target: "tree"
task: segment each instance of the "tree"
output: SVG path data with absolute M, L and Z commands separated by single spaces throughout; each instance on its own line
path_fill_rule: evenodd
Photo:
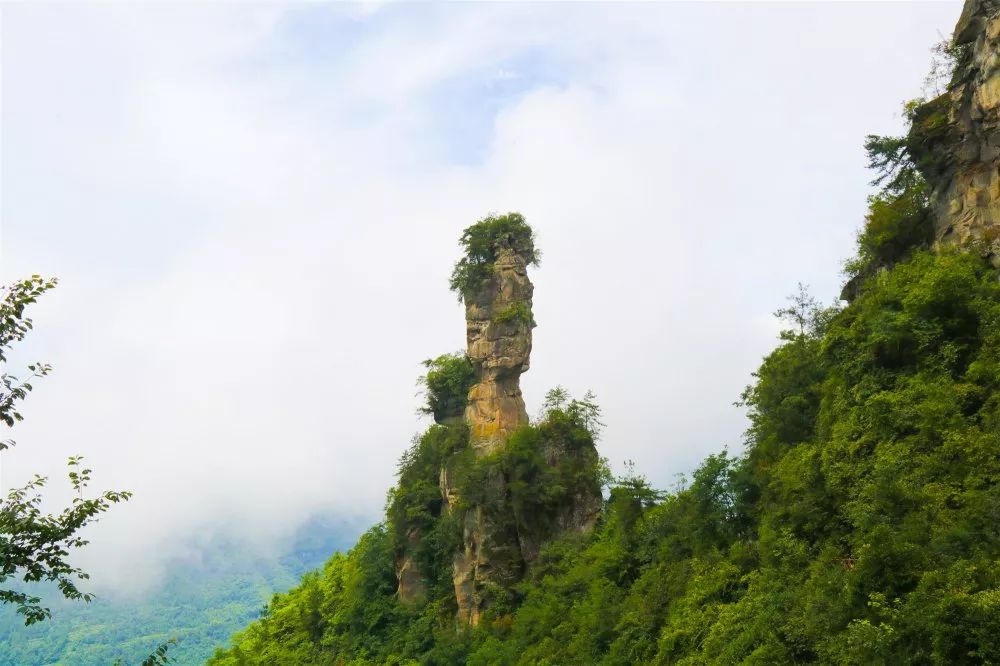
M 83 456 L 74 456 L 68 460 L 68 478 L 76 496 L 68 507 L 55 515 L 41 512 L 42 490 L 48 479 L 37 475 L 25 485 L 11 490 L 0 502 L 0 584 L 19 579 L 28 584 L 43 581 L 54 582 L 65 598 L 91 601 L 92 595 L 77 588 L 77 581 L 89 578 L 87 573 L 67 562 L 70 552 L 89 543 L 79 533 L 114 504 L 128 500 L 132 493 L 124 491 L 106 491 L 94 497 L 84 497 L 92 471 L 82 465 Z M 32 328 L 32 320 L 25 316 L 25 309 L 45 292 L 55 287 L 58 280 L 34 276 L 0 288 L 0 363 L 6 368 L 9 352 Z M 5 371 L 0 375 L 0 420 L 9 428 L 23 419 L 17 407 L 33 388 L 32 381 L 47 375 L 51 369 L 46 363 L 27 365 L 29 376 L 23 381 Z M 50 618 L 50 610 L 40 605 L 41 599 L 21 589 L 6 587 L 0 589 L 0 604 L 16 604 L 18 613 L 24 615 L 26 625 Z M 13 439 L 0 440 L 0 452 L 14 446 Z
M 423 413 L 432 415 L 437 422 L 443 422 L 450 417 L 461 417 L 468 400 L 468 393 L 475 380 L 475 371 L 467 355 L 461 352 L 451 353 L 422 361 L 428 372 L 417 380 L 425 389 L 427 405 L 419 410 Z
M 535 245 L 534 233 L 521 214 L 513 212 L 501 216 L 489 215 L 464 230 L 459 242 L 464 251 L 463 255 L 455 265 L 450 280 L 450 289 L 458 295 L 460 301 L 466 296 L 481 288 L 482 284 L 493 274 L 493 266 L 502 249 L 511 250 L 520 255 L 528 266 L 538 266 L 542 255 Z

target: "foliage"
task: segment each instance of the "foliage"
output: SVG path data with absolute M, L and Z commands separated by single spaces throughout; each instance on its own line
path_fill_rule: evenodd
M 425 360 L 423 364 L 427 369 L 426 374 L 419 381 L 426 389 L 427 405 L 421 410 L 425 413 L 431 414 L 438 423 L 449 417 L 461 416 L 467 403 L 469 391 L 475 380 L 475 371 L 467 356 L 462 352 L 452 354 L 445 354 L 432 359 Z
M 102 594 L 87 605 L 59 599 L 52 599 L 53 620 L 24 627 L 23 619 L 11 606 L 0 612 L 0 666 L 57 665 L 61 666 L 110 665 L 117 659 L 129 666 L 138 665 L 158 646 L 175 636 L 178 642 L 168 649 L 173 664 L 203 664 L 233 633 L 259 617 L 261 609 L 276 591 L 284 591 L 294 586 L 305 573 L 321 566 L 333 551 L 350 547 L 362 530 L 360 523 L 327 516 L 315 516 L 305 522 L 282 549 L 261 554 L 237 535 L 216 534 L 206 540 L 206 533 L 179 549 L 185 555 L 165 561 L 164 577 L 156 587 L 140 594 Z M 33 586 L 35 595 L 43 598 L 56 590 L 52 583 Z
M 177 644 L 177 638 L 172 638 L 157 646 L 150 654 L 143 659 L 140 666 L 163 666 L 174 661 L 168 656 L 168 652 L 172 646 Z M 114 666 L 122 666 L 122 661 L 120 657 L 114 662 Z
M 451 425 L 434 425 L 412 444 L 400 459 L 397 486 L 388 494 L 387 513 L 391 548 L 394 553 L 409 552 L 425 575 L 432 595 L 441 597 L 451 586 L 450 561 L 460 542 L 461 535 L 457 519 L 445 513 L 439 483 L 440 471 L 446 460 L 467 449 L 469 435 L 467 426 L 463 423 Z M 410 533 L 419 533 L 422 537 L 413 544 L 409 540 Z
M 392 548 L 383 526 L 347 556 L 336 556 L 319 577 L 275 601 L 271 617 L 252 625 L 211 663 L 645 664 L 650 663 L 991 663 L 1000 659 L 1000 529 L 995 518 L 1000 499 L 1000 284 L 996 272 L 975 254 L 917 252 L 869 282 L 850 307 L 822 308 L 802 288 L 778 314 L 789 323 L 780 346 L 766 358 L 742 398 L 751 418 L 744 456 L 710 455 L 687 484 L 665 494 L 633 472 L 611 482 L 601 521 L 591 535 L 568 535 L 547 547 L 527 576 L 475 630 L 455 630 L 446 584 L 422 606 L 403 608 L 393 597 Z M 541 462 L 546 445 L 585 441 L 585 409 L 558 388 L 547 395 L 547 419 L 514 434 L 507 454 L 483 458 L 467 469 L 470 484 L 480 464 L 499 467 L 513 487 L 512 500 L 523 514 L 544 515 L 567 476 Z M 310 637 L 304 623 L 307 586 L 317 586 L 325 624 L 320 637 Z M 419 450 L 407 458 L 416 469 Z
M 944 90 L 955 73 L 970 55 L 970 45 L 957 45 L 951 40 L 944 40 L 934 47 L 931 69 L 925 81 L 925 92 L 932 94 L 932 99 L 919 98 L 906 102 L 903 112 L 911 127 L 906 136 L 867 136 L 864 145 L 868 159 L 868 167 L 876 173 L 872 183 L 880 189 L 869 197 L 869 209 L 865 225 L 858 237 L 859 255 L 847 264 L 846 270 L 856 281 L 905 259 L 914 250 L 929 246 L 933 239 L 933 222 L 929 204 L 929 194 L 924 175 L 939 172 L 944 169 L 951 158 L 949 134 L 951 127 L 952 99 Z
M 450 289 L 458 294 L 460 300 L 480 289 L 483 283 L 491 277 L 494 263 L 502 249 L 510 249 L 523 258 L 527 265 L 538 265 L 541 255 L 534 245 L 534 233 L 521 214 L 513 212 L 501 216 L 491 215 L 464 229 L 459 242 L 465 252 L 454 267 L 450 280 Z
M 884 193 L 873 195 L 869 200 L 869 210 L 864 230 L 858 237 L 860 255 L 873 263 L 884 266 L 893 264 L 905 258 L 912 250 L 929 246 L 933 238 L 933 225 L 925 185 L 921 183 L 895 196 Z
M 931 47 L 932 56 L 930 69 L 923 82 L 923 90 L 925 94 L 935 97 L 942 95 L 946 92 L 953 79 L 955 72 L 960 70 L 970 57 L 972 50 L 972 44 L 958 44 L 952 39 L 943 39 Z
M 397 486 L 389 494 L 386 523 L 373 528 L 348 555 L 334 555 L 321 574 L 307 576 L 295 591 L 274 597 L 266 616 L 235 638 L 231 649 L 218 651 L 211 664 L 272 663 L 326 663 L 333 654 L 349 663 L 400 663 L 419 658 L 428 663 L 460 663 L 469 653 L 471 633 L 454 631 L 456 606 L 452 577 L 452 559 L 461 542 L 460 523 L 465 511 L 494 499 L 487 478 L 504 478 L 506 499 L 513 510 L 517 529 L 530 530 L 549 512 L 583 490 L 598 493 L 607 476 L 606 465 L 592 448 L 601 411 L 590 392 L 583 400 L 573 400 L 560 388 L 558 404 L 550 404 L 542 419 L 513 433 L 507 445 L 495 454 L 479 457 L 469 446 L 468 428 L 463 424 L 432 426 L 406 450 L 400 461 Z M 404 606 L 397 601 L 394 563 L 401 552 L 413 556 L 425 578 L 427 593 L 421 602 Z M 487 622 L 502 624 L 521 599 L 519 592 L 494 586 L 484 592 L 491 600 Z M 448 470 L 460 502 L 445 513 L 438 483 L 442 467 Z
M 887 196 L 898 195 L 921 183 L 922 179 L 911 155 L 911 146 L 907 137 L 868 135 L 865 140 L 864 147 L 868 160 L 868 167 L 876 174 L 871 184 L 883 188 Z
M 920 155 L 924 162 L 932 159 L 933 151 L 913 145 L 931 139 L 927 134 L 939 131 L 936 127 L 927 130 L 923 136 L 915 132 L 906 137 L 892 137 L 868 136 L 865 143 L 870 168 L 877 174 L 872 184 L 881 188 L 869 197 L 865 225 L 858 235 L 858 255 L 845 264 L 845 272 L 856 281 L 868 278 L 879 270 L 906 259 L 914 250 L 929 247 L 933 239 L 933 221 L 926 184 L 920 170 L 930 168 L 929 163 L 918 168 L 913 155 Z M 932 108 L 935 103 L 912 109 L 909 113 L 915 124 L 918 118 L 926 125 L 939 122 L 944 112 Z
M 534 321 L 531 309 L 525 301 L 515 301 L 493 316 L 493 322 L 497 324 L 513 323 L 528 326 L 534 326 Z
M 70 506 L 55 514 L 43 514 L 41 490 L 48 479 L 37 475 L 23 486 L 12 489 L 0 503 L 0 584 L 19 579 L 27 583 L 52 581 L 66 599 L 91 601 L 91 594 L 80 591 L 77 582 L 88 577 L 83 570 L 69 563 L 70 552 L 88 544 L 79 533 L 114 504 L 128 500 L 132 493 L 120 491 L 106 491 L 92 498 L 84 497 L 91 475 L 91 469 L 81 467 L 82 455 L 68 459 L 68 476 L 75 495 Z M 6 364 L 11 350 L 32 328 L 32 320 L 24 315 L 26 307 L 36 302 L 38 297 L 56 286 L 56 280 L 46 280 L 36 275 L 3 288 L 0 300 L 0 363 Z M 17 406 L 33 388 L 32 381 L 49 373 L 50 365 L 38 363 L 28 366 L 29 379 L 21 380 L 5 372 L 0 377 L 0 420 L 9 428 L 23 419 Z M 0 590 L 0 604 L 14 604 L 28 626 L 51 617 L 50 609 L 41 605 L 41 599 L 21 589 L 6 587 Z M 7 439 L 0 443 L 0 451 L 12 447 L 14 441 Z
M 562 408 L 551 407 L 539 423 L 523 426 L 511 434 L 506 445 L 486 457 L 467 456 L 452 466 L 460 500 L 467 507 L 487 503 L 491 486 L 485 480 L 499 476 L 505 480 L 509 503 L 522 526 L 569 502 L 582 493 L 598 494 L 607 474 L 605 462 L 597 456 L 594 443 L 599 421 L 600 410 L 588 392 L 587 408 L 582 407 L 582 401 L 571 400 Z

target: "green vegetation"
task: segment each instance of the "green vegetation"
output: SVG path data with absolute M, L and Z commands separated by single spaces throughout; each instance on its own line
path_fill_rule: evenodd
M 452 425 L 434 425 L 405 452 L 400 460 L 397 486 L 390 491 L 387 511 L 390 545 L 393 552 L 400 553 L 408 550 L 424 574 L 431 596 L 444 599 L 451 588 L 450 562 L 461 541 L 461 533 L 457 519 L 443 512 L 443 502 L 439 485 L 439 475 L 444 461 L 468 449 L 469 434 L 467 425 L 463 423 Z M 417 543 L 409 543 L 408 536 L 412 530 L 423 536 Z
M 922 96 L 904 104 L 904 116 L 911 125 L 906 136 L 867 136 L 864 145 L 868 158 L 868 166 L 876 173 L 873 183 L 881 189 L 869 198 L 869 210 L 864 227 L 858 236 L 858 256 L 846 264 L 845 271 L 853 280 L 860 281 L 884 268 L 906 259 L 913 251 L 930 246 L 933 240 L 933 220 L 930 208 L 929 194 L 924 175 L 939 173 L 947 168 L 952 158 L 951 116 L 953 112 L 951 96 L 945 92 L 956 73 L 961 72 L 972 52 L 968 45 L 957 45 L 951 40 L 945 40 L 934 46 L 931 70 L 925 81 L 924 92 L 934 97 L 929 100 Z
M 159 645 L 140 662 L 140 666 L 163 666 L 174 661 L 168 654 L 168 652 L 172 646 L 176 645 L 177 639 L 171 638 Z M 112 666 L 123 666 L 122 658 L 117 658 Z
M 451 354 L 445 354 L 433 359 L 424 360 L 423 364 L 427 369 L 426 374 L 419 381 L 426 389 L 427 405 L 421 410 L 425 413 L 431 414 L 438 423 L 448 418 L 461 416 L 467 404 L 469 391 L 475 380 L 475 371 L 467 356 L 462 352 Z
M 162 585 L 139 596 L 114 596 L 109 592 L 98 595 L 91 603 L 83 604 L 57 599 L 52 600 L 52 620 L 27 626 L 11 606 L 0 611 L 0 664 L 4 666 L 108 666 L 118 660 L 127 666 L 137 666 L 167 640 L 176 636 L 177 642 L 168 648 L 171 664 L 201 664 L 236 631 L 259 617 L 260 610 L 276 591 L 284 591 L 296 585 L 303 575 L 321 565 L 333 551 L 349 547 L 362 530 L 357 522 L 329 516 L 317 516 L 305 522 L 288 545 L 276 553 L 256 554 L 242 542 L 221 536 L 184 545 L 185 556 L 168 562 Z M 50 583 L 44 591 L 56 592 Z
M 500 216 L 488 216 L 465 229 L 459 241 L 465 253 L 456 264 L 451 275 L 450 284 L 451 290 L 457 293 L 460 300 L 478 290 L 492 275 L 493 266 L 501 250 L 510 249 L 522 257 L 528 265 L 537 265 L 541 257 L 540 252 L 535 248 L 533 232 L 521 214 L 513 212 Z
M 869 167 L 877 174 L 872 183 L 882 189 L 869 197 L 869 207 L 864 226 L 858 236 L 858 256 L 845 264 L 845 272 L 851 277 L 860 280 L 905 259 L 915 250 L 928 247 L 933 239 L 933 224 L 926 184 L 913 160 L 913 137 L 885 137 L 869 135 L 865 142 Z M 913 119 L 915 106 L 908 105 L 908 116 Z
M 401 456 L 398 486 L 389 493 L 386 522 L 371 529 L 348 555 L 335 555 L 320 572 L 305 577 L 301 585 L 287 594 L 275 596 L 263 617 L 234 639 L 231 649 L 218 651 L 211 664 L 326 663 L 331 655 L 349 656 L 359 663 L 401 663 L 428 655 L 432 663 L 460 663 L 469 648 L 471 635 L 455 631 L 456 604 L 452 579 L 452 559 L 461 542 L 460 526 L 465 510 L 499 500 L 492 479 L 503 478 L 507 488 L 503 500 L 512 506 L 514 527 L 524 535 L 545 527 L 539 525 L 551 511 L 582 491 L 596 492 L 607 478 L 606 465 L 592 448 L 601 412 L 589 393 L 583 400 L 571 400 L 564 390 L 553 390 L 544 418 L 513 433 L 506 447 L 488 456 L 477 456 L 469 445 L 468 427 L 463 424 L 433 426 Z M 426 596 L 418 604 L 404 605 L 397 601 L 394 561 L 404 552 L 412 556 L 425 576 Z M 495 587 L 486 591 L 492 602 L 485 621 L 491 624 L 509 622 L 524 593 Z M 445 511 L 438 483 L 442 467 L 446 468 L 460 500 L 450 513 Z M 421 535 L 416 544 L 408 537 L 412 532 Z
M 468 508 L 486 503 L 489 499 L 488 479 L 500 476 L 505 480 L 509 494 L 508 500 L 514 509 L 515 516 L 523 525 L 549 513 L 583 491 L 590 490 L 598 491 L 607 474 L 605 462 L 597 457 L 593 447 L 595 432 L 588 427 L 582 412 L 574 408 L 578 401 L 573 401 L 565 408 L 551 408 L 538 424 L 525 426 L 512 433 L 506 445 L 487 456 L 477 457 L 470 455 L 453 457 L 448 470 L 454 478 L 461 507 Z M 569 455 L 554 456 L 555 449 Z
M 515 301 L 499 312 L 494 315 L 493 322 L 497 324 L 511 323 L 529 326 L 534 326 L 534 321 L 531 309 L 525 301 Z
M 997 663 L 1000 659 L 1000 286 L 998 272 L 976 253 L 926 250 L 928 217 L 925 188 L 904 140 L 872 137 L 867 147 L 882 190 L 871 198 L 868 223 L 859 240 L 855 295 L 847 307 L 821 308 L 803 288 L 776 314 L 790 324 L 741 397 L 751 422 L 742 455 L 710 455 L 686 486 L 659 492 L 634 473 L 609 481 L 596 457 L 563 467 L 546 464 L 546 450 L 591 442 L 601 422 L 592 397 L 572 402 L 561 388 L 549 393 L 543 421 L 512 434 L 507 449 L 483 458 L 470 456 L 461 426 L 434 426 L 403 458 L 399 485 L 390 497 L 388 523 L 374 527 L 349 554 L 336 556 L 295 590 L 275 597 L 266 616 L 235 637 L 231 648 L 217 652 L 212 664 L 675 664 L 732 663 L 930 664 Z M 443 519 L 435 475 L 443 463 L 458 487 L 462 504 L 493 501 L 488 478 L 504 477 L 518 516 L 545 516 L 578 484 L 607 483 L 602 518 L 592 533 L 568 535 L 546 547 L 520 583 L 492 591 L 494 601 L 477 628 L 455 627 L 455 600 L 447 579 L 458 526 Z M 404 606 L 395 598 L 394 557 L 412 546 L 405 538 L 415 524 L 423 535 L 441 529 L 420 560 L 429 573 L 430 591 L 421 603 Z
M 974 254 L 920 252 L 872 281 L 849 308 L 825 311 L 800 294 L 782 314 L 793 321 L 780 346 L 766 358 L 743 399 L 752 419 L 744 457 L 722 453 L 705 461 L 686 488 L 660 494 L 635 476 L 613 482 L 600 524 L 592 535 L 567 537 L 548 548 L 525 580 L 513 588 L 506 605 L 475 629 L 455 630 L 446 583 L 423 605 L 406 609 L 394 599 L 394 542 L 387 526 L 374 527 L 348 555 L 338 555 L 297 589 L 273 599 L 268 616 L 249 627 L 211 661 L 216 664 L 299 663 L 641 664 L 650 663 L 988 663 L 1000 658 L 1000 528 L 996 518 L 1000 472 L 1000 286 L 996 273 Z M 564 413 L 513 437 L 510 458 L 483 459 L 515 473 L 526 459 L 524 510 L 543 511 L 551 481 L 538 482 L 532 474 L 556 474 L 531 462 L 544 439 L 573 419 Z M 474 485 L 475 469 L 465 478 Z
M 857 274 L 861 273 L 864 267 L 883 267 L 890 266 L 904 259 L 915 249 L 929 246 L 933 238 L 932 220 L 924 183 L 920 182 L 898 194 L 880 193 L 872 196 L 869 201 L 869 212 L 866 218 L 866 224 L 858 238 L 859 257 L 848 265 L 847 272 Z
M 79 533 L 114 504 L 128 500 L 132 493 L 120 491 L 106 491 L 94 497 L 84 497 L 93 471 L 82 466 L 82 456 L 73 456 L 68 460 L 68 478 L 75 496 L 70 505 L 54 515 L 43 513 L 41 492 L 48 479 L 37 475 L 23 486 L 12 489 L 0 502 L 0 583 L 20 581 L 24 583 L 51 582 L 65 599 L 91 601 L 92 595 L 77 588 L 78 581 L 89 578 L 85 571 L 69 563 L 70 552 L 89 543 Z M 0 289 L 0 365 L 6 366 L 9 354 L 15 344 L 21 342 L 33 326 L 31 319 L 25 316 L 25 309 L 57 284 L 56 279 L 47 280 L 36 275 Z M 29 378 L 21 380 L 5 371 L 0 375 L 0 421 L 9 429 L 22 419 L 18 405 L 33 389 L 33 381 L 49 374 L 51 367 L 43 363 L 28 365 Z M 41 598 L 20 587 L 4 587 L 0 592 L 0 605 L 13 604 L 28 626 L 51 617 L 50 609 L 41 605 Z M 0 451 L 14 447 L 13 439 L 0 440 Z

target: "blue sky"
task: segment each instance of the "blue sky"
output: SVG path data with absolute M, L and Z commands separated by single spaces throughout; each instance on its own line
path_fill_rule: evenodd
M 62 285 L 36 308 L 36 330 L 22 358 L 45 358 L 57 368 L 27 403 L 15 452 L 4 454 L 0 480 L 6 488 L 36 471 L 57 474 L 66 454 L 87 454 L 99 484 L 132 488 L 137 498 L 98 526 L 88 557 L 99 585 L 151 585 L 176 536 L 237 528 L 254 548 L 285 538 L 313 511 L 378 515 L 399 454 L 422 427 L 415 384 L 422 359 L 464 346 L 462 312 L 446 285 L 461 229 L 491 211 L 520 210 L 536 228 L 545 261 L 535 272 L 536 347 L 523 386 L 531 412 L 552 385 L 597 392 L 609 424 L 600 449 L 618 469 L 627 458 L 662 487 L 723 446 L 738 451 L 746 420 L 732 404 L 776 336 L 772 313 L 801 280 L 824 302 L 836 297 L 869 189 L 862 144 L 864 134 L 899 132 L 901 101 L 919 95 L 932 44 L 949 32 L 961 8 L 945 3 L 289 5 L 214 4 L 12 4 L 3 6 L 2 270 L 5 278 L 37 272 L 61 277 Z

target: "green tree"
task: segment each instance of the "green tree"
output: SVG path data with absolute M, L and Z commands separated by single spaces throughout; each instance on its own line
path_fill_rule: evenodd
M 69 506 L 54 514 L 43 513 L 40 507 L 42 500 L 41 491 L 48 479 L 37 475 L 24 486 L 11 489 L 0 502 L 0 584 L 19 579 L 26 583 L 49 581 L 55 583 L 65 598 L 91 601 L 92 595 L 78 589 L 77 582 L 89 576 L 83 570 L 70 564 L 68 560 L 71 551 L 88 544 L 79 532 L 114 504 L 127 500 L 132 493 L 121 491 L 106 491 L 94 497 L 86 497 L 85 493 L 91 477 L 91 470 L 82 465 L 82 456 L 70 457 L 68 475 L 71 486 L 76 495 Z M 46 280 L 36 275 L 3 288 L 0 300 L 0 362 L 6 367 L 10 351 L 32 329 L 32 320 L 25 315 L 25 309 L 57 284 L 55 279 Z M 5 372 L 0 377 L 0 420 L 9 428 L 23 419 L 17 407 L 33 388 L 33 381 L 48 374 L 51 367 L 42 363 L 28 365 L 29 376 L 23 380 Z M 40 598 L 16 587 L 0 588 L 0 603 L 16 605 L 28 625 L 51 617 L 50 609 L 42 606 Z M 15 445 L 12 439 L 5 439 L 0 445 L 0 451 Z
M 537 265 L 541 258 L 541 253 L 535 246 L 534 233 L 521 214 L 512 212 L 502 216 L 494 215 L 487 216 L 464 230 L 459 242 L 463 249 L 463 255 L 455 265 L 450 280 L 450 287 L 458 296 L 460 300 L 478 289 L 492 274 L 494 264 L 502 249 L 512 250 L 523 258 L 528 265 Z
M 427 404 L 420 410 L 424 413 L 432 415 L 437 422 L 442 422 L 448 418 L 461 416 L 468 401 L 468 394 L 475 380 L 475 371 L 467 355 L 461 352 L 446 354 L 422 362 L 427 372 L 418 381 L 425 389 Z

